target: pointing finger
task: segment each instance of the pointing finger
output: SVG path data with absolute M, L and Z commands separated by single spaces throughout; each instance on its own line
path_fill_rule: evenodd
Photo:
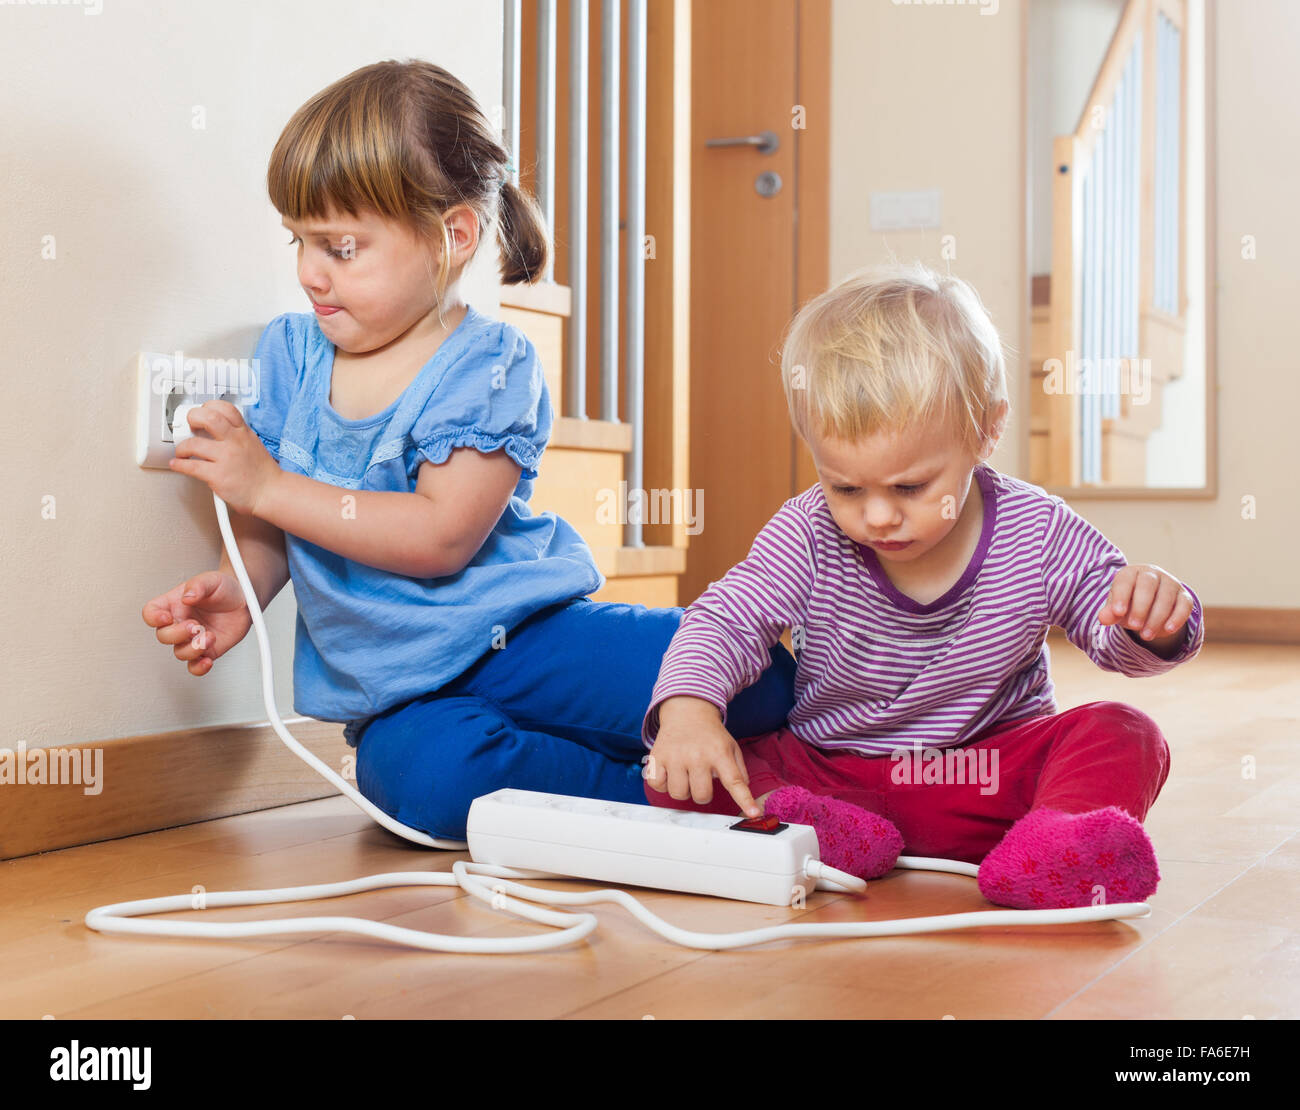
M 734 766 L 719 776 L 720 780 L 740 809 L 748 817 L 757 817 L 762 815 L 762 809 L 755 800 L 739 768 Z

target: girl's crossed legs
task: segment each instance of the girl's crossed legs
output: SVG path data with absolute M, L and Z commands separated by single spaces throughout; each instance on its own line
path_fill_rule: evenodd
M 685 610 L 593 602 L 585 598 L 540 610 L 507 634 L 503 648 L 486 652 L 473 666 L 441 689 L 399 705 L 374 718 L 361 733 L 357 757 L 357 783 L 362 794 L 403 823 L 438 837 L 464 840 L 469 805 L 475 797 L 506 787 L 643 804 L 641 727 L 664 654 Z M 783 725 L 793 702 L 794 658 L 778 643 L 772 650 L 772 666 L 728 705 L 728 726 L 737 736 L 769 732 Z

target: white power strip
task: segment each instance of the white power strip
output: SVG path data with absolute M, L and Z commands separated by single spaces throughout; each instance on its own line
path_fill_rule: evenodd
M 506 788 L 473 800 L 466 825 L 469 850 L 474 862 L 609 882 L 786 906 L 803 901 L 817 882 L 806 873 L 808 861 L 820 859 L 815 829 L 806 825 L 779 823 L 774 831 L 749 831 L 735 826 L 748 823 L 745 818 L 604 801 Z

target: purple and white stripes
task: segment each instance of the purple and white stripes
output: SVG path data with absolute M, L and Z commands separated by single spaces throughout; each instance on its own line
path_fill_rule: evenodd
M 650 748 L 658 729 L 658 705 L 668 697 L 687 695 L 710 701 L 724 714 L 729 700 L 759 677 L 786 626 L 794 630 L 797 664 L 790 728 L 800 739 L 820 747 L 880 756 L 901 747 L 955 747 L 992 724 L 1057 710 L 1045 641 L 1049 626 L 1057 626 L 1101 668 L 1135 677 L 1160 674 L 1197 655 L 1203 641 L 1201 605 L 1195 594 L 1183 649 L 1168 661 L 1154 654 L 1119 626 L 1097 623 L 1115 574 L 1128 563 L 1121 551 L 1059 498 L 1038 487 L 981 465 L 974 470 L 983 495 L 985 517 L 979 544 L 966 571 L 943 596 L 925 605 L 901 593 L 886 577 L 873 550 L 858 545 L 836 527 L 819 484 L 786 502 L 758 534 L 748 555 L 690 605 L 665 654 L 643 725 L 643 742 Z

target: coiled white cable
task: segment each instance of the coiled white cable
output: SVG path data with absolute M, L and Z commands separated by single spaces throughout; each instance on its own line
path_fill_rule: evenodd
M 529 902 L 575 907 L 614 902 L 665 939 L 686 947 L 715 950 L 743 947 L 783 939 L 893 936 L 992 926 L 1045 925 L 1146 917 L 1151 909 L 1144 901 L 1063 909 L 984 911 L 879 921 L 781 925 L 733 933 L 712 934 L 687 931 L 664 921 L 624 891 L 612 889 L 577 892 L 547 891 L 514 883 L 515 879 L 551 879 L 568 877 L 457 860 L 449 872 L 390 872 L 335 883 L 252 891 L 224 891 L 187 894 L 104 905 L 86 912 L 85 926 L 105 934 L 176 936 L 224 939 L 277 934 L 346 932 L 432 951 L 475 953 L 527 953 L 559 948 L 586 937 L 597 928 L 597 918 L 589 913 L 567 913 L 543 909 Z M 492 908 L 558 930 L 540 935 L 506 938 L 479 938 L 438 934 L 352 917 L 307 917 L 246 922 L 140 921 L 138 916 L 171 911 L 312 900 L 395 886 L 457 886 Z M 290 749 L 377 822 L 403 838 L 423 846 L 464 851 L 466 842 L 436 838 L 401 823 L 380 809 L 290 735 L 275 707 L 269 639 L 256 595 L 240 555 L 223 499 L 213 494 L 219 528 L 250 611 L 259 646 L 265 707 L 275 732 Z M 805 861 L 805 873 L 819 889 L 861 893 L 866 882 L 811 858 Z M 979 867 L 962 861 L 900 855 L 895 867 L 977 876 Z M 190 437 L 188 411 L 198 405 L 181 405 L 175 416 L 174 441 Z

